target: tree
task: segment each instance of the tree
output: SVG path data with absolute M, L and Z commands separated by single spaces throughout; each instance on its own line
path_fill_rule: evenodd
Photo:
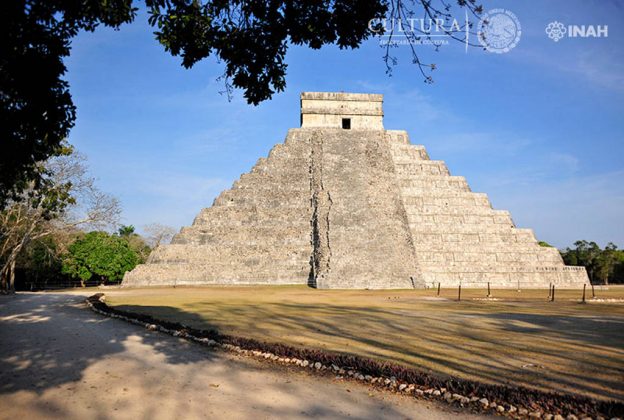
M 615 267 L 618 262 L 618 253 L 617 246 L 610 242 L 600 254 L 596 259 L 596 276 L 597 280 L 604 282 L 603 283 L 608 285 L 611 277 L 614 272 Z
M 22 290 L 28 290 L 41 289 L 50 286 L 63 284 L 67 284 L 70 279 L 66 275 L 62 273 L 62 255 L 67 252 L 68 246 L 70 244 L 83 234 L 78 230 L 71 230 L 67 232 L 57 232 L 31 241 L 24 248 L 17 259 L 15 267 L 15 288 L 18 289 L 18 282 Z
M 332 43 L 342 48 L 357 48 L 369 37 L 382 35 L 386 32 L 383 17 L 393 21 L 411 20 L 418 14 L 436 22 L 447 22 L 451 17 L 451 6 L 444 0 L 335 0 L 331 1 L 255 0 L 145 0 L 150 24 L 156 28 L 155 37 L 169 54 L 182 57 L 182 66 L 189 68 L 206 57 L 215 56 L 226 66 L 222 78 L 229 96 L 232 87 L 241 89 L 249 104 L 257 104 L 284 90 L 287 65 L 284 59 L 289 45 L 303 45 L 315 49 Z M 76 110 L 70 95 L 68 83 L 63 79 L 66 69 L 63 61 L 70 53 L 71 40 L 80 31 L 93 31 L 100 25 L 116 28 L 134 20 L 137 10 L 132 0 L 10 0 L 0 3 L 0 111 L 0 210 L 20 198 L 32 181 L 37 182 L 43 174 L 37 169 L 40 162 L 63 153 L 62 143 L 74 125 Z M 410 42 L 412 59 L 428 82 L 432 81 L 430 73 L 436 65 L 423 63 L 416 52 L 416 45 L 422 38 L 431 40 L 431 31 L 408 27 L 400 33 Z M 483 10 L 472 0 L 457 0 L 457 6 L 468 10 L 475 17 Z M 451 28 L 447 26 L 443 33 L 462 42 L 469 40 L 457 37 L 470 28 L 460 27 Z M 391 42 L 387 43 L 384 58 L 389 72 L 397 60 L 391 54 Z M 390 25 L 389 40 L 395 33 L 395 25 Z
M 82 238 L 70 245 L 68 254 L 64 257 L 62 271 L 72 277 L 80 279 L 83 284 L 94 277 L 98 278 L 101 283 L 120 281 L 126 271 L 132 270 L 138 264 L 138 257 L 124 238 L 99 231 L 94 231 L 88 233 Z
M 122 225 L 118 230 L 117 232 L 119 236 L 123 237 L 127 237 L 132 235 L 135 234 L 135 227 L 132 225 Z
M 85 164 L 85 158 L 70 148 L 65 147 L 62 156 L 52 158 L 37 168 L 41 175 L 37 181 L 30 181 L 26 189 L 14 200 L 10 200 L 6 209 L 0 212 L 0 291 L 5 292 L 14 290 L 15 270 L 17 259 L 32 242 L 51 236 L 61 236 L 80 228 L 103 228 L 116 226 L 120 211 L 118 200 L 98 190 L 93 179 L 88 176 Z
M 146 240 L 149 245 L 153 248 L 155 248 L 162 244 L 166 244 L 170 242 L 174 235 L 175 235 L 176 231 L 173 227 L 164 225 L 158 223 L 154 223 L 149 225 L 145 225 L 143 229 L 147 236 Z
M 71 39 L 81 30 L 93 31 L 99 23 L 115 27 L 133 19 L 135 11 L 130 7 L 131 1 L 119 0 L 50 1 L 44 0 L 13 0 L 0 2 L 0 93 L 0 210 L 23 196 L 22 191 L 29 188 L 31 180 L 36 182 L 43 177 L 38 165 L 50 157 L 64 155 L 63 141 L 73 126 L 76 114 L 67 83 L 62 78 L 66 70 L 63 59 L 69 55 Z
M 149 255 L 151 251 L 150 246 L 145 242 L 147 241 L 135 232 L 135 227 L 131 225 L 122 225 L 118 230 L 117 234 L 122 238 L 126 240 L 131 249 L 136 253 L 138 259 L 138 263 L 144 263 Z
M 615 264 L 613 269 L 611 282 L 616 283 L 624 283 L 624 250 L 617 250 L 617 260 Z
M 603 250 L 594 242 L 590 242 L 583 240 L 579 240 L 574 243 L 575 249 L 567 248 L 561 252 L 562 257 L 565 263 L 569 265 L 577 265 L 586 267 L 591 283 L 600 282 L 606 284 L 613 282 L 624 282 L 624 251 L 618 249 L 616 245 L 612 243 L 608 243 Z

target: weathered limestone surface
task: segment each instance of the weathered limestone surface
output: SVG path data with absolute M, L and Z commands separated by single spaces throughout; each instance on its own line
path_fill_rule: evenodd
M 421 279 L 431 287 L 439 282 L 443 285 L 456 285 L 460 283 L 466 287 L 485 287 L 489 281 L 493 287 L 515 287 L 530 288 L 548 287 L 551 283 L 561 287 L 582 287 L 588 280 L 584 267 L 565 266 L 559 252 L 554 248 L 546 248 L 539 245 L 531 229 L 516 228 L 508 211 L 493 210 L 486 194 L 472 192 L 463 177 L 451 176 L 443 161 L 431 161 L 424 147 L 410 144 L 407 133 L 403 131 L 386 131 L 389 145 L 394 160 L 397 182 L 401 189 L 401 194 L 413 239 L 417 264 L 420 269 Z
M 415 254 L 406 212 L 401 201 L 400 189 L 396 183 L 394 163 L 383 131 L 327 129 L 312 132 L 312 179 L 313 241 L 314 245 L 313 262 L 313 279 L 318 288 L 410 288 L 416 285 L 423 286 L 415 264 Z M 415 278 L 413 284 L 409 277 Z
M 170 245 L 162 246 L 153 251 L 146 264 L 138 266 L 124 277 L 123 285 L 254 284 L 307 284 L 310 273 L 310 261 L 312 253 L 312 244 L 310 238 L 311 215 L 310 198 L 310 136 L 291 130 L 284 144 L 277 144 L 270 152 L 268 158 L 261 158 L 250 172 L 242 175 L 230 190 L 225 191 L 216 198 L 212 207 L 203 209 L 190 227 L 183 228 L 173 239 Z
M 383 130 L 381 96 L 335 93 L 303 93 L 302 98 L 302 128 L 289 130 L 285 143 L 274 146 L 267 158 L 261 158 L 250 172 L 241 176 L 232 187 L 216 198 L 212 207 L 202 210 L 190 227 L 183 228 L 170 244 L 154 250 L 147 263 L 126 274 L 123 284 L 129 286 L 212 284 L 306 284 L 320 288 L 406 288 L 432 286 L 440 282 L 446 286 L 484 287 L 489 281 L 493 287 L 548 287 L 550 283 L 563 287 L 579 287 L 588 280 L 583 267 L 565 267 L 557 249 L 539 247 L 531 229 L 517 229 L 507 211 L 493 210 L 486 194 L 472 192 L 463 177 L 451 176 L 444 162 L 430 160 L 424 147 L 410 144 L 406 131 Z M 343 117 L 351 119 L 351 129 L 340 129 Z

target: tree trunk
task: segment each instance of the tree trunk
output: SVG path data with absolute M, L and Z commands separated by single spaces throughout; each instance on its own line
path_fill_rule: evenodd
M 7 285 L 7 279 L 5 274 L 2 270 L 2 272 L 0 272 L 0 294 L 2 294 L 6 293 L 8 288 Z
M 15 290 L 15 265 L 16 263 L 14 259 L 11 263 L 9 271 L 10 272 L 9 277 L 9 292 L 14 294 Z
M 34 228 L 34 224 L 30 229 L 27 234 L 25 234 L 21 240 L 11 251 L 0 271 L 0 279 L 2 286 L 2 291 L 10 293 L 14 291 L 14 274 L 16 261 L 23 248 L 28 244 L 31 239 L 31 235 Z

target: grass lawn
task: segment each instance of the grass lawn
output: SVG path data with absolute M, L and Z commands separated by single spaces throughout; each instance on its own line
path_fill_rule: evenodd
M 581 290 L 556 290 L 556 302 L 546 302 L 547 290 L 493 290 L 494 300 L 483 300 L 485 292 L 481 290 L 462 290 L 462 302 L 457 302 L 457 289 L 443 289 L 439 298 L 435 290 L 367 291 L 316 290 L 301 286 L 268 286 L 264 287 L 226 287 L 123 289 L 107 291 L 107 303 L 120 309 L 131 310 L 205 329 L 214 328 L 224 333 L 289 344 L 350 353 L 400 363 L 441 375 L 450 375 L 497 384 L 520 384 L 541 389 L 584 394 L 600 398 L 624 399 L 624 302 L 592 302 L 590 289 L 587 304 L 579 304 Z M 597 290 L 597 298 L 624 300 L 624 287 L 611 287 L 610 290 Z

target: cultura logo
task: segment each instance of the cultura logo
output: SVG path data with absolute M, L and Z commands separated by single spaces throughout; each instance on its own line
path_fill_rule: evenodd
M 549 38 L 556 42 L 557 42 L 564 37 L 567 31 L 566 27 L 561 22 L 555 21 L 548 24 L 545 30 Z

